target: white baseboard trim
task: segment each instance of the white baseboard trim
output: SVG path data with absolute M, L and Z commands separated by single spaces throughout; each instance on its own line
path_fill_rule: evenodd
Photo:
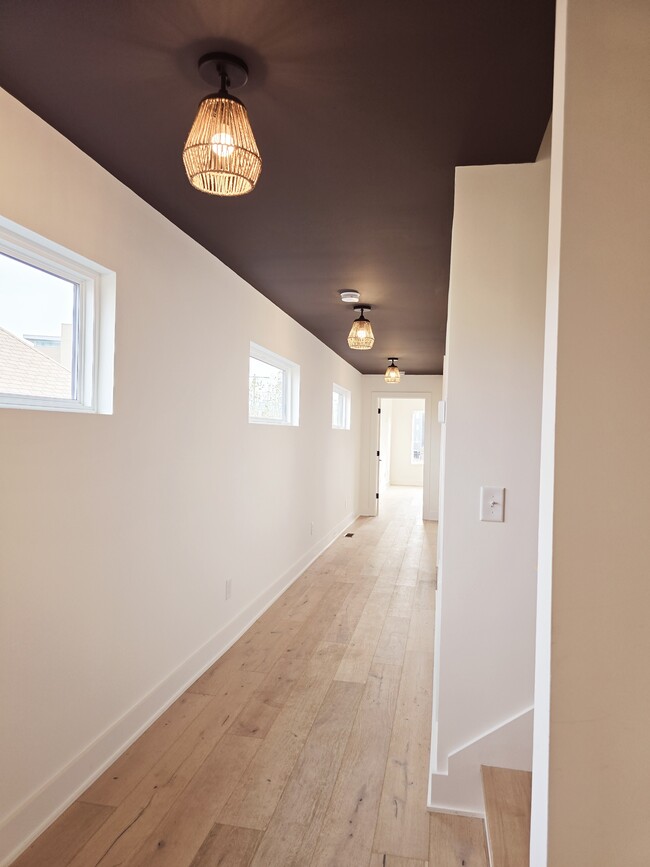
M 139 701 L 85 747 L 64 767 L 0 821 L 0 867 L 7 867 L 95 780 L 199 677 L 241 637 L 259 617 L 359 516 L 350 513 L 314 545 L 280 577 L 235 616 Z
M 448 769 L 446 773 L 432 769 L 430 774 L 428 800 L 428 809 L 433 812 L 442 812 L 484 818 L 483 796 L 480 770 L 481 764 L 530 771 L 532 765 L 533 710 L 531 706 L 457 750 L 448 759 Z

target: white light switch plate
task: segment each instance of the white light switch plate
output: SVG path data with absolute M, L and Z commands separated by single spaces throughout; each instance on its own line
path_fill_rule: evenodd
M 504 522 L 504 515 L 505 489 L 494 487 L 481 487 L 480 492 L 480 521 L 493 522 Z

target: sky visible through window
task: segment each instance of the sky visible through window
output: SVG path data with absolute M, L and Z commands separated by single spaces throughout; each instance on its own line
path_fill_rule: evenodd
M 61 324 L 73 324 L 74 284 L 0 253 L 0 326 L 22 338 L 25 334 L 36 335 L 61 336 Z

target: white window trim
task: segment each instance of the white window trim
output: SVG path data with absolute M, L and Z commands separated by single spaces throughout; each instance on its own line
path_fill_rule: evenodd
M 283 419 L 275 419 L 261 418 L 248 414 L 249 423 L 282 426 L 299 426 L 299 400 L 300 378 L 300 366 L 296 363 L 289 360 L 251 341 L 249 353 L 249 359 L 254 358 L 280 369 L 283 373 Z
M 0 393 L 0 408 L 18 408 L 70 412 L 111 414 L 113 410 L 113 369 L 115 314 L 115 274 L 5 219 L 0 218 L 0 252 L 28 265 L 41 269 L 77 285 L 77 398 L 73 399 Z
M 332 428 L 335 430 L 350 430 L 351 418 L 351 392 L 347 389 L 335 383 L 333 383 L 332 394 L 337 393 L 343 398 L 343 424 L 336 424 L 332 419 Z

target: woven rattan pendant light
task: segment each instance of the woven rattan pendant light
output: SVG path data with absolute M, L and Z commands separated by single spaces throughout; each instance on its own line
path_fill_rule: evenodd
M 262 163 L 245 107 L 242 102 L 228 92 L 228 87 L 234 88 L 243 86 L 248 78 L 248 68 L 239 58 L 223 53 L 212 53 L 202 57 L 199 62 L 199 69 L 203 77 L 208 83 L 221 85 L 219 91 L 203 98 L 183 150 L 183 160 L 188 179 L 196 189 L 209 194 L 221 196 L 238 196 L 253 190 L 260 175 Z
M 395 361 L 400 360 L 396 357 L 389 357 L 389 365 L 385 373 L 385 383 L 395 384 L 400 382 L 400 372 L 397 366 L 395 365 Z
M 368 350 L 372 348 L 375 340 L 371 324 L 364 316 L 364 310 L 371 310 L 370 305 L 362 305 L 355 306 L 354 310 L 360 310 L 360 316 L 353 322 L 351 330 L 348 337 L 348 344 L 351 349 L 362 350 Z

